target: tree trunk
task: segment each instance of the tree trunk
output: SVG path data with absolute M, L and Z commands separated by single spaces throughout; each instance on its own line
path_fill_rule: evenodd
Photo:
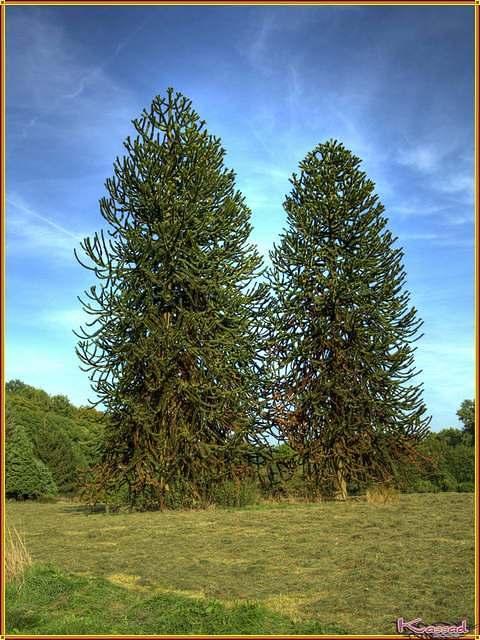
M 343 462 L 339 461 L 336 468 L 336 475 L 337 491 L 335 497 L 337 500 L 346 501 L 348 493 L 347 490 L 347 483 L 344 475 L 343 466 Z

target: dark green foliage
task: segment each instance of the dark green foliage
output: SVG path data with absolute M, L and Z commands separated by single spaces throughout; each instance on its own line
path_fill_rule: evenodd
M 70 417 L 74 414 L 75 410 L 71 404 L 66 396 L 62 395 L 58 395 L 50 397 L 50 407 L 52 411 L 63 416 Z
M 271 363 L 270 418 L 280 438 L 295 451 L 302 466 L 308 491 L 313 495 L 320 490 L 345 497 L 348 481 L 387 480 L 393 475 L 397 460 L 414 456 L 414 447 L 427 434 L 429 420 L 425 415 L 421 385 L 412 383 L 414 374 L 414 345 L 421 324 L 404 288 L 405 274 L 402 263 L 403 253 L 388 230 L 384 209 L 374 192 L 374 184 L 359 168 L 360 160 L 334 140 L 318 146 L 300 163 L 300 174 L 292 177 L 293 190 L 284 203 L 288 227 L 271 253 L 272 265 L 269 275 L 273 297 L 270 307 L 270 339 L 267 349 Z
M 98 461 L 96 451 L 102 434 L 102 414 L 90 408 L 77 408 L 70 404 L 65 396 L 50 396 L 42 390 L 36 389 L 17 380 L 7 382 L 6 402 L 8 410 L 15 424 L 24 431 L 33 449 L 34 456 L 47 466 L 61 494 L 74 493 L 82 475 L 82 471 Z
M 288 496 L 292 496 L 305 497 L 304 479 L 302 476 L 297 453 L 286 443 L 282 443 L 272 447 L 262 455 L 262 462 L 258 467 L 257 472 L 264 494 L 270 497 L 277 498 Z
M 53 414 L 48 414 L 43 419 L 41 428 L 34 433 L 35 448 L 40 458 L 48 465 L 57 484 L 62 493 L 73 493 L 77 487 L 80 470 L 87 468 L 87 460 L 81 448 L 76 446 L 65 427 L 65 423 L 60 416 Z
M 472 444 L 469 435 L 464 431 L 454 428 L 446 428 L 434 434 L 430 434 L 435 437 L 436 437 L 443 442 L 449 447 L 455 447 L 462 444 Z
M 160 508 L 168 503 L 168 493 L 180 483 L 188 483 L 190 494 L 202 494 L 205 486 L 234 474 L 236 466 L 243 464 L 239 446 L 252 436 L 258 409 L 259 387 L 256 309 L 263 294 L 263 287 L 253 284 L 262 260 L 248 240 L 251 229 L 250 212 L 235 185 L 234 173 L 224 168 L 224 151 L 218 139 L 210 135 L 187 99 L 169 89 L 166 98 L 156 97 L 149 109 L 133 122 L 138 136 L 125 142 L 126 155 L 114 163 L 114 177 L 106 182 L 107 196 L 100 200 L 100 211 L 109 229 L 83 241 L 83 250 L 99 283 L 86 292 L 83 304 L 92 321 L 80 332 L 77 352 L 99 399 L 105 404 L 109 417 L 102 459 L 96 482 L 88 489 L 94 501 L 96 491 L 116 491 L 121 484 L 127 486 L 130 504 L 143 508 Z
M 457 490 L 467 490 L 466 487 L 471 487 L 468 491 L 474 491 L 475 451 L 473 446 L 462 443 L 455 447 L 450 447 L 447 452 L 446 461 L 447 467 L 454 478 L 457 485 Z
M 44 409 L 49 409 L 51 404 L 51 397 L 44 391 L 33 387 L 24 383 L 17 379 L 6 382 L 6 394 L 14 394 L 23 398 L 33 401 L 37 407 Z
M 475 405 L 474 400 L 464 400 L 461 405 L 458 411 L 457 410 L 457 415 L 463 424 L 463 428 L 466 433 L 473 439 L 475 438 Z
M 57 494 L 57 488 L 50 472 L 44 463 L 35 456 L 32 443 L 22 425 L 15 422 L 11 415 L 7 415 L 6 442 L 6 498 L 19 498 L 24 499 Z
M 243 507 L 256 504 L 260 496 L 260 490 L 257 482 L 252 479 L 234 480 L 227 480 L 212 486 L 209 497 L 212 504 L 225 507 Z
M 412 492 L 430 492 L 447 491 L 474 492 L 474 486 L 475 450 L 469 435 L 458 429 L 449 428 L 436 433 L 430 433 L 424 441 L 418 447 L 419 453 L 424 457 L 416 464 L 399 467 L 397 477 L 398 486 L 405 491 Z

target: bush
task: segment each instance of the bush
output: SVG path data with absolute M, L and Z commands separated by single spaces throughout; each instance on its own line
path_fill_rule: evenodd
M 426 458 L 422 465 L 406 465 L 398 470 L 398 487 L 407 492 L 422 492 L 459 491 L 460 484 L 463 487 L 474 486 L 474 447 L 468 435 L 457 429 L 449 428 L 436 433 L 431 433 L 419 447 L 419 452 Z
M 109 513 L 115 513 L 126 508 L 128 501 L 128 494 L 126 486 L 112 490 L 102 486 L 96 481 L 94 474 L 95 470 L 86 473 L 83 478 L 82 488 L 79 497 L 82 502 L 87 505 L 92 513 L 102 512 Z
M 457 492 L 474 493 L 475 491 L 475 486 L 474 482 L 462 482 L 457 485 Z
M 74 493 L 79 480 L 79 471 L 87 466 L 86 459 L 79 447 L 74 444 L 65 426 L 66 419 L 48 412 L 45 416 L 41 426 L 34 434 L 34 445 L 37 455 L 49 468 L 57 486 L 63 494 Z
M 215 505 L 226 507 L 241 507 L 256 504 L 259 498 L 259 489 L 255 480 L 251 479 L 243 479 L 241 480 L 226 480 L 212 487 L 210 494 L 210 499 Z
M 475 465 L 475 457 L 474 446 L 469 446 L 463 443 L 459 443 L 457 446 L 448 448 L 445 458 L 445 465 L 451 476 L 455 479 L 456 483 L 473 483 L 474 479 Z
M 441 492 L 442 491 L 457 491 L 458 484 L 455 478 L 446 472 L 442 477 L 440 477 L 437 484 Z
M 418 479 L 407 488 L 407 492 L 412 493 L 434 493 L 439 492 L 440 488 L 429 480 Z
M 6 497 L 25 499 L 57 494 L 57 489 L 51 473 L 44 463 L 34 456 L 33 446 L 22 426 L 13 424 L 7 424 L 6 451 Z
M 259 487 L 253 479 L 248 478 L 233 480 L 227 480 L 202 488 L 179 477 L 170 483 L 164 495 L 164 501 L 162 505 L 158 502 L 153 501 L 147 497 L 144 504 L 138 499 L 134 509 L 141 511 L 154 510 L 162 508 L 171 509 L 200 509 L 215 505 L 226 507 L 242 507 L 254 504 L 259 500 Z M 85 489 L 82 493 L 81 499 L 88 504 L 93 511 L 115 512 L 126 509 L 130 510 L 127 488 L 111 490 L 103 488 L 98 481 L 98 469 L 95 476 L 95 469 L 93 474 L 85 483 Z

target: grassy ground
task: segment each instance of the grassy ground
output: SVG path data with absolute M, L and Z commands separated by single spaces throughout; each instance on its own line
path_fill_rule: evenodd
M 173 593 L 153 592 L 146 590 L 129 590 L 101 578 L 86 577 L 63 573 L 50 567 L 36 566 L 27 571 L 22 582 L 8 586 L 6 596 L 8 626 L 12 633 L 28 633 L 36 635 L 53 634 L 61 635 L 82 634 L 195 634 L 224 635 L 234 632 L 240 634 L 314 634 L 343 633 L 342 629 L 335 625 L 324 626 L 317 621 L 294 621 L 267 608 L 258 603 L 245 602 L 230 606 L 213 599 L 199 599 Z
M 9 632 L 36 633 L 319 633 L 323 632 L 395 633 L 394 619 L 421 617 L 425 622 L 467 620 L 473 623 L 474 573 L 473 495 L 445 493 L 437 494 L 402 495 L 398 504 L 374 505 L 364 502 L 276 505 L 242 509 L 183 512 L 115 514 L 87 514 L 73 503 L 61 502 L 54 504 L 8 503 L 7 526 L 14 526 L 25 534 L 27 546 L 35 563 L 52 563 L 62 574 L 37 567 L 26 576 L 23 588 L 10 587 L 7 596 L 7 622 Z M 171 628 L 177 618 L 187 620 L 185 628 Z M 55 584 L 70 584 L 59 592 Z M 88 629 L 82 619 L 89 616 Z

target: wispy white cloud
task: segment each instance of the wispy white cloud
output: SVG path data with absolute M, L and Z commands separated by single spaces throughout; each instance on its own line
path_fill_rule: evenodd
M 453 214 L 448 214 L 444 217 L 446 221 L 449 225 L 454 227 L 464 225 L 473 225 L 474 219 L 474 212 L 473 207 L 471 211 L 467 214 L 462 212 L 456 212 Z M 472 243 L 473 241 L 473 235 L 472 237 Z
M 26 215 L 26 216 L 36 218 L 53 229 L 62 234 L 70 237 L 78 241 L 82 237 L 78 234 L 72 233 L 71 231 L 30 207 L 20 198 L 17 196 L 7 196 L 7 204 L 12 205 L 14 209 Z
M 439 155 L 438 150 L 432 145 L 419 145 L 415 146 L 412 146 L 405 149 L 401 149 L 398 156 L 398 162 L 402 165 L 407 166 L 417 171 L 429 173 L 437 169 L 442 159 L 442 155 Z
M 419 241 L 417 242 L 427 243 L 441 247 L 455 247 L 459 248 L 464 247 L 473 247 L 473 238 L 470 239 L 462 237 L 457 237 L 447 233 L 423 232 L 402 232 L 401 235 L 400 242 Z
M 436 194 L 439 210 L 443 206 L 452 206 L 452 202 L 467 204 L 473 207 L 474 180 L 473 175 L 473 157 L 465 153 L 455 135 L 446 138 L 443 131 L 437 140 L 433 138 L 419 142 L 410 143 L 404 135 L 405 146 L 399 150 L 396 160 L 401 165 L 407 167 L 414 172 L 421 178 L 432 194 Z M 445 201 L 447 195 L 449 200 Z
M 111 63 L 114 62 L 123 49 L 129 44 L 146 25 L 146 20 L 143 20 L 140 24 L 129 33 L 129 35 L 118 43 L 111 54 L 107 56 L 99 63 L 93 66 L 86 72 L 84 76 L 79 79 L 78 85 L 73 91 L 60 97 L 67 99 L 72 99 L 77 97 L 90 85 L 99 80 L 104 80 L 104 72 Z
M 393 201 L 388 206 L 388 214 L 406 220 L 413 218 L 430 218 L 435 221 L 435 228 L 452 227 L 459 227 L 463 225 L 472 223 L 474 213 L 472 203 L 463 204 L 463 201 L 440 195 L 431 189 L 428 196 L 422 198 L 418 196 L 412 197 L 408 196 L 401 202 Z
M 8 39 L 17 43 L 14 53 L 9 59 L 9 75 L 16 80 L 10 83 L 7 101 L 7 112 L 10 118 L 15 118 L 16 126 L 10 129 L 10 144 L 26 144 L 33 134 L 44 136 L 52 141 L 69 139 L 73 150 L 77 144 L 98 157 L 108 143 L 108 157 L 114 157 L 112 150 L 118 148 L 118 144 L 112 144 L 110 140 L 121 141 L 129 131 L 131 119 L 139 107 L 128 88 L 117 83 L 109 73 L 109 66 L 143 27 L 143 23 L 137 26 L 128 37 L 119 42 L 114 50 L 102 59 L 90 62 L 77 50 L 61 25 L 40 12 L 23 14 L 19 12 L 11 22 Z M 111 136 L 102 135 L 105 130 L 109 130 Z M 28 111 L 20 106 L 28 104 Z M 96 146 L 90 143 L 96 139 Z
M 394 203 L 389 207 L 389 211 L 394 214 L 404 217 L 408 217 L 412 216 L 419 217 L 436 215 L 446 210 L 447 206 L 443 205 L 428 203 L 418 198 L 411 200 L 407 200 L 402 203 Z
M 26 253 L 31 255 L 37 252 L 47 253 L 50 258 L 73 259 L 73 250 L 86 235 L 72 231 L 45 214 L 37 211 L 19 196 L 15 194 L 7 197 L 7 251 L 11 254 Z
M 438 189 L 443 192 L 450 194 L 463 194 L 473 199 L 474 183 L 474 177 L 471 171 L 467 173 L 451 173 L 445 176 L 438 184 Z
M 250 31 L 249 39 L 242 42 L 241 50 L 246 56 L 252 65 L 258 70 L 267 73 L 272 70 L 272 62 L 269 55 L 268 43 L 272 35 L 275 31 L 276 25 L 275 16 L 270 13 L 263 16 L 257 24 L 255 28 Z
M 428 241 L 437 240 L 441 237 L 436 233 L 423 233 L 407 232 L 402 234 L 402 240 L 411 240 Z
M 96 189 L 100 189 L 105 176 L 102 171 L 109 171 L 113 160 L 122 150 L 122 141 L 131 129 L 130 121 L 140 108 L 129 89 L 119 84 L 110 73 L 110 65 L 136 37 L 145 24 L 145 20 L 110 48 L 110 53 L 102 58 L 89 57 L 74 44 L 62 23 L 52 18 L 52 13 L 36 12 L 17 12 L 9 24 L 9 41 L 16 44 L 9 59 L 8 115 L 10 122 L 9 131 L 9 151 L 14 158 L 15 171 L 11 170 L 10 189 L 7 205 L 7 244 L 10 255 L 42 253 L 56 259 L 73 260 L 73 249 L 86 234 L 78 231 L 78 223 L 72 228 L 64 221 L 85 218 L 83 207 L 98 212 Z M 41 171 L 22 170 L 15 158 L 22 158 L 28 163 L 32 142 L 31 137 L 42 146 L 47 159 Z M 88 165 L 88 173 L 77 170 Z M 76 213 L 67 218 L 65 211 Z M 49 172 L 49 160 L 55 168 Z

